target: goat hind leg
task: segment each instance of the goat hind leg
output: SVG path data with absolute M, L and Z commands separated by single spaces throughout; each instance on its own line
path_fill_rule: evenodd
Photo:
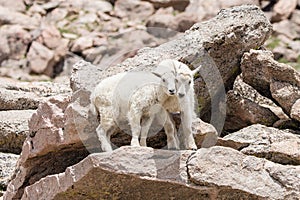
M 101 124 L 96 128 L 96 131 L 98 138 L 101 143 L 101 147 L 103 151 L 107 152 L 111 152 L 112 150 L 112 149 L 107 133 L 103 128 Z
M 150 116 L 149 118 L 144 118 L 142 119 L 143 123 L 142 121 L 141 134 L 140 145 L 143 146 L 147 147 L 145 146 L 147 146 L 146 141 L 149 130 L 151 125 L 153 121 L 154 116 Z

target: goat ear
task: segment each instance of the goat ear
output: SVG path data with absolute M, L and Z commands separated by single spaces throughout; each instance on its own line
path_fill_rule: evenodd
M 166 71 L 166 69 L 162 66 L 157 66 L 152 72 L 153 74 L 159 77 L 161 77 Z
M 161 74 L 157 73 L 156 71 L 152 71 L 153 74 L 158 77 L 161 78 Z
M 199 73 L 200 68 L 201 70 L 202 65 L 200 65 L 200 66 L 193 70 L 192 73 L 193 77 L 198 71 Z

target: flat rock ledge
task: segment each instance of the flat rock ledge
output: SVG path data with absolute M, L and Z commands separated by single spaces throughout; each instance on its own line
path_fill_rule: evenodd
M 156 150 L 145 147 L 134 147 L 124 146 L 110 153 L 98 153 L 90 155 L 79 163 L 66 169 L 64 173 L 48 176 L 44 178 L 32 185 L 27 187 L 22 197 L 23 200 L 56 199 L 144 199 L 146 195 L 148 199 L 239 199 L 290 199 L 299 197 L 300 193 L 300 184 L 299 180 L 300 166 L 285 166 L 252 156 L 248 156 L 231 148 L 221 147 L 203 148 L 195 152 L 191 151 L 178 151 Z M 44 190 L 47 186 L 48 190 Z
M 268 159 L 269 160 L 277 163 L 295 165 L 300 165 L 300 135 L 294 134 L 286 130 L 281 130 L 274 128 L 258 124 L 255 124 L 228 135 L 224 137 L 219 139 L 218 144 L 222 146 L 227 146 L 241 151 L 242 153 Z

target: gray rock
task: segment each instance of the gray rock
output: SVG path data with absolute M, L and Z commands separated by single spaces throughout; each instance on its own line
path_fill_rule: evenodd
M 285 164 L 300 165 L 300 138 L 298 135 L 285 131 L 274 128 L 268 127 L 261 125 L 252 125 L 234 133 L 229 134 L 223 138 L 220 143 L 221 145 L 233 148 L 239 150 L 243 153 L 248 155 L 252 155 L 270 160 L 281 164 Z
M 297 4 L 297 0 L 283 1 L 285 0 L 279 0 L 274 6 L 273 11 L 273 15 L 271 20 L 274 22 L 279 21 L 281 21 L 285 19 L 288 19 L 292 13 L 296 8 Z
M 172 198 L 187 199 L 283 199 L 296 198 L 300 194 L 299 181 L 300 166 L 286 166 L 270 162 L 264 159 L 248 156 L 230 148 L 222 147 L 203 148 L 196 152 L 186 151 L 176 151 L 154 150 L 150 148 L 128 147 L 123 147 L 111 153 L 104 153 L 92 154 L 76 165 L 67 168 L 65 172 L 60 174 L 50 175 L 31 185 L 25 188 L 22 199 L 64 199 L 68 198 L 76 199 L 85 198 L 108 199 L 142 199 L 146 196 L 149 199 L 167 199 Z M 47 190 L 42 189 L 47 186 Z
M 0 110 L 17 110 L 36 109 L 41 102 L 47 101 L 50 97 L 58 95 L 69 95 L 71 91 L 67 83 L 62 84 L 46 82 L 18 82 L 11 79 L 4 78 L 0 78 L 1 82 L 0 87 Z
M 146 23 L 147 29 L 148 32 L 156 37 L 162 38 L 166 38 L 171 37 L 177 34 L 178 32 L 176 31 L 178 22 L 176 20 L 175 22 L 175 17 L 172 13 L 164 12 L 158 12 L 162 9 L 160 9 L 157 13 L 149 17 Z
M 12 59 L 19 60 L 25 57 L 29 45 L 32 40 L 32 38 L 29 32 L 25 30 L 19 25 L 2 25 L 0 29 L 1 38 L 0 41 L 1 45 L 0 50 L 1 55 L 0 56 L 0 64 L 3 60 L 8 59 Z
M 190 4 L 186 7 L 185 11 L 189 13 L 194 13 L 197 17 L 198 15 L 198 20 L 201 21 L 209 19 L 214 16 L 217 15 L 220 9 L 224 9 L 229 8 L 235 6 L 243 5 L 247 4 L 251 4 L 259 6 L 259 1 L 257 0 L 219 0 L 211 1 L 208 3 L 204 0 L 190 0 Z
M 289 83 L 285 82 L 284 82 L 275 81 L 270 84 L 270 89 L 272 96 L 281 106 L 288 114 L 290 114 L 292 107 L 297 100 L 300 99 L 300 87 L 295 86 Z M 300 78 L 300 73 L 299 76 Z
M 299 26 L 292 21 L 290 21 L 286 19 L 286 20 L 281 21 L 273 24 L 274 33 L 272 34 L 278 35 L 282 34 L 291 39 L 294 40 L 298 38 L 299 38 L 299 34 L 300 30 Z
M 279 47 L 275 47 L 272 51 L 274 55 L 274 58 L 277 60 L 281 58 L 283 58 L 287 60 L 289 62 L 297 62 L 298 57 L 298 53 L 291 49 L 290 49 L 289 45 L 288 47 L 281 46 L 277 46 Z
M 56 64 L 54 55 L 55 56 L 54 52 L 38 42 L 34 41 L 31 45 L 27 56 L 28 61 L 28 65 L 30 69 L 31 72 L 37 74 L 43 74 L 47 75 L 51 77 L 54 75 L 54 68 L 55 64 Z
M 0 25 L 9 24 L 17 24 L 22 26 L 27 29 L 34 29 L 38 26 L 39 22 L 37 19 L 33 18 L 21 13 L 15 11 L 5 7 L 0 6 Z
M 140 21 L 145 20 L 154 13 L 154 8 L 152 4 L 148 2 L 144 1 L 134 0 L 118 0 L 115 2 L 114 11 L 115 15 L 122 18 L 127 18 L 134 21 L 136 19 L 138 19 Z
M 203 121 L 199 118 L 198 118 L 193 122 L 192 126 L 193 134 L 195 141 L 196 144 L 198 148 L 207 148 L 216 145 L 216 144 L 218 140 L 218 133 L 214 127 L 210 124 Z
M 11 153 L 20 154 L 22 149 L 23 143 L 26 137 L 29 133 L 29 131 L 28 122 L 35 110 L 14 110 L 10 111 L 0 111 L 0 151 L 3 152 L 7 152 Z
M 74 8 L 78 11 L 83 10 L 87 12 L 91 12 L 95 13 L 99 11 L 100 12 L 109 12 L 113 10 L 113 6 L 108 1 L 102 0 L 76 0 L 72 1 L 66 1 L 60 2 L 60 7 L 65 8 Z
M 161 8 L 173 7 L 175 9 L 180 11 L 184 11 L 187 6 L 189 5 L 190 1 L 191 0 L 180 0 L 182 1 L 174 0 L 145 0 L 153 4 L 156 9 Z
M 273 100 L 279 104 L 288 115 L 290 115 L 291 107 L 299 97 L 300 85 L 300 74 L 292 67 L 286 64 L 280 63 L 274 60 L 271 51 L 252 50 L 248 53 L 245 53 L 242 59 L 241 63 L 241 67 L 243 74 L 243 80 L 263 95 Z
M 291 117 L 296 120 L 300 122 L 300 99 L 298 99 L 293 105 L 291 109 Z
M 75 40 L 71 48 L 71 51 L 76 52 L 81 52 L 93 46 L 93 37 L 91 36 L 85 36 L 81 37 Z
M 264 107 L 253 101 L 244 97 L 240 94 L 232 90 L 227 93 L 226 109 L 227 113 L 224 129 L 226 131 L 231 131 L 229 132 L 235 131 L 248 126 L 252 124 L 257 124 L 257 123 L 269 126 L 272 126 L 279 118 L 268 108 Z
M 292 14 L 291 21 L 292 21 L 297 24 L 300 25 L 300 10 L 294 10 Z
M 157 37 L 167 38 L 175 35 L 179 32 L 183 32 L 187 30 L 193 26 L 194 24 L 198 22 L 197 16 L 195 14 L 191 13 L 183 12 L 176 15 L 174 15 L 174 10 L 169 7 L 169 8 L 164 9 L 160 9 L 153 15 L 148 18 L 146 23 L 147 29 L 148 32 Z
M 0 152 L 0 191 L 4 189 L 5 190 L 7 186 L 10 179 L 11 179 L 16 166 L 17 161 L 19 157 L 19 155 L 8 153 L 4 153 Z
M 8 8 L 15 11 L 21 12 L 25 12 L 26 8 L 24 3 L 23 0 L 8 1 L 4 0 L 0 0 L 0 6 Z
M 199 150 L 191 156 L 187 163 L 190 182 L 203 187 L 207 187 L 211 189 L 215 192 L 214 198 L 221 199 L 291 199 L 296 198 L 300 195 L 299 178 L 300 166 L 286 166 L 278 164 L 259 158 L 252 156 L 248 156 L 230 148 L 218 147 L 213 147 L 206 149 L 204 148 Z

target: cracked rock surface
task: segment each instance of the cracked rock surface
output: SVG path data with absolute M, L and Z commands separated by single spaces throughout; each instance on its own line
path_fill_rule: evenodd
M 231 148 L 223 147 L 202 148 L 195 152 L 191 151 L 178 151 L 156 150 L 145 147 L 122 147 L 110 153 L 99 153 L 90 155 L 79 163 L 66 169 L 64 173 L 49 176 L 41 180 L 26 188 L 24 193 L 21 199 L 78 199 L 82 198 L 93 199 L 117 199 L 121 198 L 128 199 L 132 198 L 141 199 L 147 196 L 148 199 L 167 199 L 172 198 L 187 199 L 247 199 L 262 199 L 266 198 L 275 199 L 286 199 L 300 195 L 300 185 L 299 181 L 300 166 L 285 166 L 268 161 L 264 159 L 246 155 Z M 51 186 L 46 192 L 39 189 L 47 186 Z

